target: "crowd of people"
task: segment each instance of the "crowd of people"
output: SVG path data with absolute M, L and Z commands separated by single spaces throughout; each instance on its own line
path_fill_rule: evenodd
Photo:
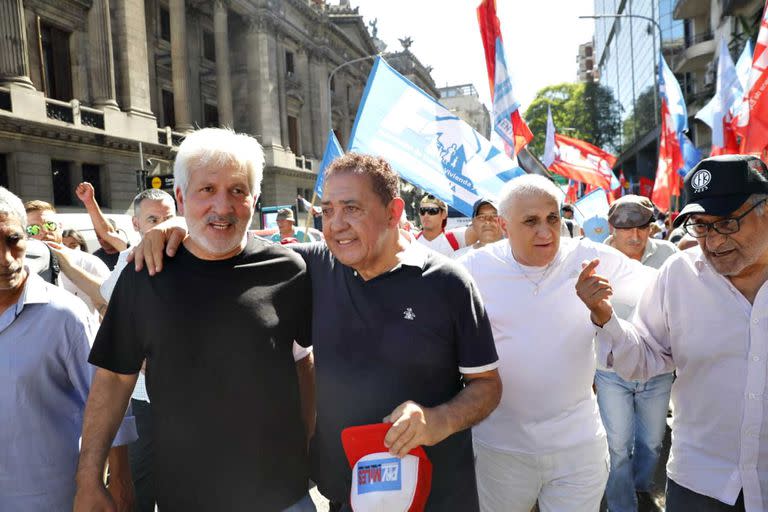
M 628 194 L 612 203 L 607 218 L 610 234 L 602 244 L 584 237 L 558 187 L 544 176 L 528 175 L 511 180 L 496 197 L 477 200 L 467 229 L 446 230 L 448 206 L 430 193 L 418 202 L 419 233 L 411 233 L 396 173 L 384 158 L 348 153 L 327 168 L 320 211 L 324 241 L 308 243 L 289 209 L 278 212 L 278 231 L 268 240 L 249 232 L 259 194 L 265 157 L 254 137 L 209 127 L 189 134 L 181 145 L 174 164 L 175 196 L 159 190 L 142 191 L 133 201 L 133 224 L 142 241 L 134 248 L 101 211 L 90 183 L 79 184 L 75 192 L 92 220 L 101 250 L 89 255 L 83 235 L 63 228 L 52 205 L 35 199 L 27 203 L 0 187 L 0 360 L 5 383 L 0 390 L 0 511 L 315 511 L 308 489 L 312 481 L 333 510 L 528 511 L 597 511 L 603 500 L 611 512 L 648 508 L 654 486 L 665 485 L 668 511 L 763 511 L 768 507 L 768 224 L 768 167 L 757 157 L 734 155 L 703 159 L 685 179 L 685 204 L 679 215 L 661 218 L 649 199 Z M 652 481 L 672 407 L 672 442 L 665 483 Z

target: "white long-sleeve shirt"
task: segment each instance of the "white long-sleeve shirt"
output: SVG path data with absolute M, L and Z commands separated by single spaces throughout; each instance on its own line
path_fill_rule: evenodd
M 661 269 L 655 282 L 644 292 L 630 323 L 613 316 L 598 333 L 599 354 L 624 378 L 644 380 L 658 374 L 676 370 L 677 378 L 672 387 L 674 410 L 671 451 L 667 467 L 668 476 L 680 485 L 728 504 L 734 504 L 742 488 L 747 512 L 765 511 L 768 504 L 768 392 L 766 386 L 768 351 L 768 284 L 762 285 L 752 305 L 724 276 L 717 273 L 706 261 L 699 249 L 695 248 L 671 257 Z
M 490 318 L 500 363 L 499 369 L 504 389 L 500 404 L 489 417 L 473 429 L 474 440 L 496 450 L 540 455 L 592 443 L 605 443 L 605 433 L 592 387 L 595 370 L 594 330 L 589 311 L 576 294 L 575 285 L 584 261 L 601 258 L 596 271 L 612 280 L 615 294 L 625 303 L 634 304 L 644 288 L 653 278 L 657 271 L 628 258 L 615 249 L 586 240 L 561 238 L 560 248 L 550 269 L 520 266 L 514 260 L 509 242 L 504 240 L 473 251 L 460 259 L 476 281 Z M 536 295 L 534 283 L 540 281 L 539 291 Z

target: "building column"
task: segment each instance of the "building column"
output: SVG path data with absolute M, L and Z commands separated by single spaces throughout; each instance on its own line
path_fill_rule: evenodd
M 285 148 L 290 148 L 289 140 L 287 116 L 286 93 L 286 73 L 285 50 L 284 39 L 275 34 L 275 54 L 277 66 L 277 86 L 279 114 L 279 124 L 281 145 Z
M 120 70 L 121 92 L 119 103 L 124 111 L 143 117 L 155 119 L 151 109 L 148 51 L 144 0 L 116 0 L 114 7 L 114 19 L 116 23 L 113 28 L 121 50 L 118 55 L 118 63 Z
M 0 41 L 4 42 L 0 57 L 0 85 L 6 85 L 15 84 L 34 89 L 30 76 L 24 10 L 22 0 L 1 0 L 0 5 Z
M 93 102 L 96 107 L 117 109 L 113 53 L 112 34 L 110 16 L 109 0 L 94 0 L 88 15 L 89 39 L 91 50 L 95 58 L 91 62 L 91 76 L 93 87 Z
M 249 107 L 253 130 L 264 147 L 279 145 L 279 131 L 276 127 L 278 123 L 276 88 L 272 79 L 277 70 L 269 48 L 269 35 L 267 23 L 263 18 L 252 18 L 247 36 L 247 46 L 249 50 L 247 57 L 248 89 Z
M 225 0 L 216 0 L 214 7 L 214 22 L 216 69 L 217 95 L 217 104 L 220 126 L 233 127 L 234 122 L 229 53 L 228 28 L 228 8 Z
M 175 130 L 182 132 L 192 131 L 189 84 L 189 64 L 187 46 L 187 36 L 186 23 L 185 0 L 169 0 L 171 40 L 171 52 L 172 76 L 174 99 L 174 109 L 176 121 Z
M 326 55 L 321 51 L 311 54 L 310 63 L 310 67 L 311 73 L 309 78 L 311 87 L 311 117 L 313 137 L 313 144 L 317 157 L 321 159 L 325 146 L 325 140 L 327 136 L 329 127 L 330 112 L 328 82 L 328 73 L 326 61 Z
M 312 98 L 310 88 L 311 78 L 310 67 L 307 48 L 300 46 L 297 51 L 297 55 L 296 68 L 298 72 L 302 90 L 301 95 L 303 99 L 300 116 L 301 144 L 302 154 L 314 158 L 316 154 L 313 143 L 312 136 L 311 110 L 310 106 Z

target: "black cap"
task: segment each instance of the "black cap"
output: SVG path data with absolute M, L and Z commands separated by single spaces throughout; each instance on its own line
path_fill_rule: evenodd
M 498 211 L 498 206 L 495 200 L 485 197 L 480 199 L 475 202 L 473 207 L 472 218 L 476 217 L 481 206 L 487 204 L 492 206 Z
M 679 226 L 692 214 L 701 213 L 718 216 L 726 216 L 737 210 L 752 194 L 768 194 L 768 169 L 763 161 L 752 155 L 722 155 L 702 160 L 685 178 L 686 204 L 674 222 L 675 227 Z

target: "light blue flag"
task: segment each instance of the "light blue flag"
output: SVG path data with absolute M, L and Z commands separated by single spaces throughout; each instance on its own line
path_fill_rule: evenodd
M 702 158 L 702 154 L 701 153 L 685 134 L 681 138 L 680 143 L 684 164 L 682 168 L 678 169 L 680 176 L 684 178 Z
M 544 154 L 542 160 L 543 165 L 547 168 L 555 161 L 555 128 L 549 104 L 548 106 L 547 119 Z
M 598 188 L 578 200 L 574 205 L 574 220 L 583 228 L 585 236 L 591 240 L 600 243 L 604 241 L 609 235 L 608 217 L 609 205 L 607 196 L 604 189 Z
M 503 184 L 513 178 L 525 174 L 512 160 L 467 124 L 390 67 L 382 58 L 378 57 L 369 76 L 350 139 L 349 151 L 381 156 L 387 160 L 402 178 L 436 196 L 465 215 L 471 216 L 474 203 L 481 197 L 496 198 Z
M 688 130 L 687 110 L 686 105 L 679 83 L 671 70 L 668 66 L 662 54 L 660 54 L 659 73 L 658 77 L 660 94 L 662 101 L 666 101 L 668 110 L 673 121 L 673 125 L 678 137 Z
M 314 190 L 318 198 L 322 198 L 322 194 L 324 183 L 324 179 L 325 171 L 330 164 L 336 159 L 342 156 L 344 153 L 332 129 L 329 133 L 328 140 L 318 174 Z

